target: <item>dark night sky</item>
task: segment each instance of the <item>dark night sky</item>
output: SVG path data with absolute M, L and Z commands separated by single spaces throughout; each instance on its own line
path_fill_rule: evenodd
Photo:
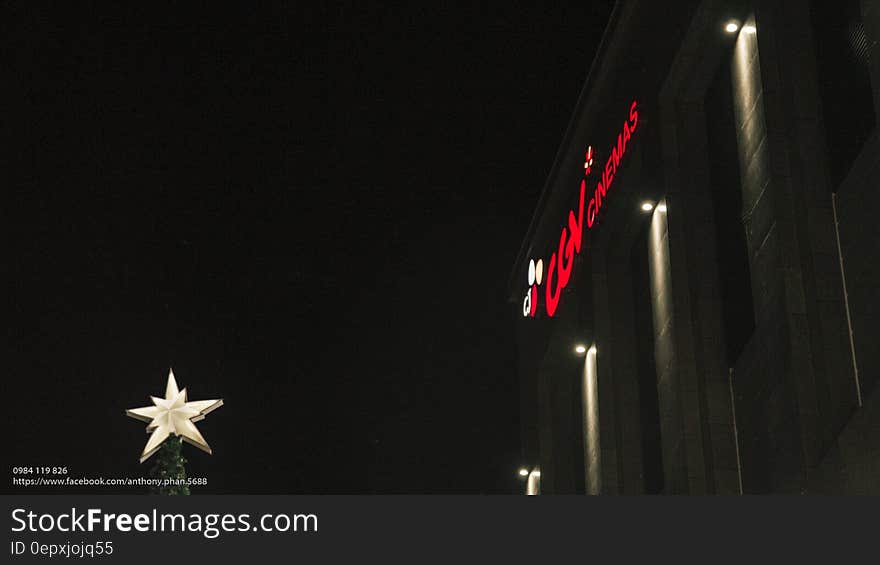
M 518 492 L 519 406 L 511 308 L 506 302 L 505 283 L 613 4 L 582 1 L 552 12 L 507 3 L 492 9 L 390 9 L 242 7 L 239 12 L 152 6 L 65 12 L 28 6 L 9 15 L 12 71 L 6 86 L 17 99 L 7 110 L 14 144 L 10 152 L 11 224 L 8 320 L 6 416 L 16 433 L 6 440 L 7 465 L 69 465 L 72 476 L 141 476 L 149 467 L 136 462 L 146 437 L 142 425 L 122 413 L 163 391 L 169 365 L 194 400 L 222 396 L 227 404 L 198 425 L 216 452 L 210 457 L 187 447 L 190 476 L 208 476 L 209 486 L 196 492 Z

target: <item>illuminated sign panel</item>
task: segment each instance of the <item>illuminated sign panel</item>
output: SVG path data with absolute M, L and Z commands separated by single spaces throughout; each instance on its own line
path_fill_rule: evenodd
M 544 266 L 542 259 L 530 259 L 527 278 L 529 287 L 523 302 L 523 316 L 528 317 L 535 317 L 539 305 L 538 288 L 546 278 L 544 306 L 547 316 L 553 317 L 557 310 L 562 291 L 569 283 L 575 257 L 581 252 L 585 218 L 587 230 L 592 228 L 605 202 L 613 183 L 614 178 L 626 152 L 627 146 L 636 130 L 638 123 L 638 106 L 635 100 L 631 103 L 629 114 L 616 138 L 616 143 L 610 151 L 597 183 L 590 193 L 590 197 L 587 202 L 587 182 L 593 166 L 594 154 L 591 146 L 585 151 L 584 176 L 580 183 L 578 211 L 570 210 L 567 219 L 567 226 L 563 225 L 557 250 L 552 251 L 545 278 L 543 274 Z

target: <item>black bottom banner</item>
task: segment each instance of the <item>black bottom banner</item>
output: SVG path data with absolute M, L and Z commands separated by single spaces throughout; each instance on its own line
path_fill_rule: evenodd
M 876 527 L 874 499 L 767 497 L 694 498 L 526 497 L 502 496 L 215 496 L 168 497 L 100 495 L 96 496 L 3 496 L 6 563 L 77 561 L 162 565 L 187 562 L 289 563 L 301 559 L 307 562 L 348 562 L 363 560 L 402 563 L 449 560 L 456 562 L 541 562 L 562 559 L 628 561 L 641 557 L 666 560 L 767 559 L 778 558 L 787 563 L 801 555 L 834 561 L 872 540 Z

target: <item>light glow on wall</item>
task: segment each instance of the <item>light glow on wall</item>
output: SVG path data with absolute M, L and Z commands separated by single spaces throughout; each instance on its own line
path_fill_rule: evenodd
M 596 346 L 592 344 L 585 357 L 583 368 L 582 396 L 583 410 L 586 493 L 593 495 L 601 494 L 601 454 L 599 420 L 599 406 L 597 352 Z
M 535 496 L 540 494 L 540 481 L 541 475 L 540 470 L 536 468 L 532 470 L 529 474 L 527 482 L 526 491 L 526 495 Z

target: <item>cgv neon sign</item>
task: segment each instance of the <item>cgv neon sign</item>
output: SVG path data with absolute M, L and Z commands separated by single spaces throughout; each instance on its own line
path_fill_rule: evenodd
M 588 178 L 592 170 L 594 156 L 592 146 L 587 148 L 584 158 L 584 178 L 580 181 L 578 211 L 569 210 L 566 226 L 562 227 L 558 248 L 552 252 L 547 267 L 544 304 L 547 316 L 553 317 L 557 311 L 562 291 L 570 281 L 571 272 L 575 257 L 581 253 L 585 219 L 587 229 L 591 229 L 604 205 L 616 174 L 626 152 L 627 146 L 636 130 L 638 123 L 638 106 L 635 100 L 631 104 L 628 117 L 617 136 L 616 143 L 611 149 L 595 188 L 591 191 L 589 201 L 586 200 Z M 535 317 L 539 306 L 539 294 L 538 289 L 544 281 L 544 266 L 543 259 L 530 259 L 527 277 L 529 288 L 523 301 L 523 317 Z

